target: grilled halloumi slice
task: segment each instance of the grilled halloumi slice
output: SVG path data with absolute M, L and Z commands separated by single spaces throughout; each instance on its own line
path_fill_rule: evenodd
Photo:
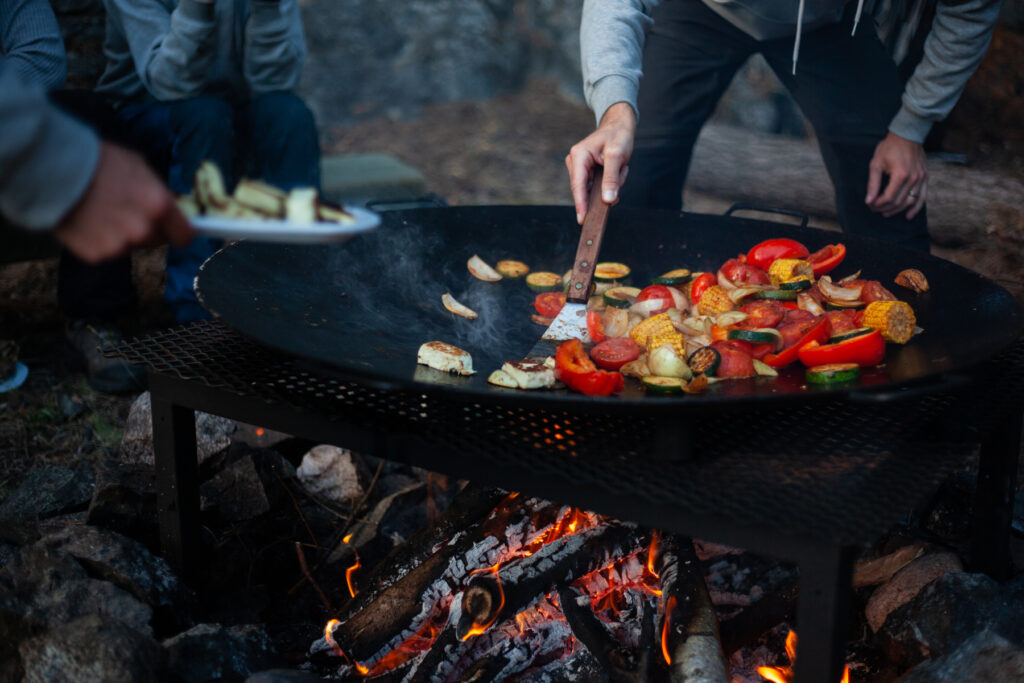
M 472 359 L 469 353 L 459 348 L 441 341 L 433 341 L 422 344 L 417 355 L 417 363 L 442 371 L 464 375 L 476 374 L 472 366 Z
M 230 198 L 226 191 L 223 177 L 218 167 L 212 161 L 203 161 L 195 172 L 194 183 L 195 199 L 204 210 L 208 211 L 212 208 L 223 208 L 229 203 Z
M 515 361 L 508 361 L 503 364 L 501 370 L 515 381 L 519 388 L 526 389 L 554 388 L 556 380 L 554 370 L 543 363 L 529 359 Z
M 508 388 L 516 389 L 520 388 L 518 383 L 502 369 L 497 369 L 492 372 L 487 381 L 491 384 Z
M 317 190 L 311 187 L 293 188 L 288 194 L 285 204 L 285 218 L 290 222 L 303 224 L 317 222 Z
M 233 192 L 233 199 L 240 204 L 268 217 L 281 218 L 285 212 L 285 202 L 288 194 L 284 191 L 261 180 L 241 179 Z

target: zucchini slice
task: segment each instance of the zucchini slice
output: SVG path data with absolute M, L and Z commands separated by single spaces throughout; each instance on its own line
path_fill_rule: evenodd
M 794 290 L 770 289 L 756 291 L 753 295 L 754 299 L 764 299 L 786 301 L 795 301 L 797 297 L 798 291 Z
M 721 361 L 721 355 L 717 350 L 710 346 L 705 346 L 698 349 L 691 354 L 687 362 L 693 372 L 697 374 L 713 375 L 717 369 Z
M 615 286 L 603 292 L 604 304 L 617 308 L 628 309 L 635 301 L 641 290 L 639 288 L 626 286 Z
M 739 329 L 730 329 L 727 334 L 728 339 L 734 339 L 746 341 L 757 344 L 772 343 L 777 349 L 783 342 L 781 333 L 772 328 L 758 328 L 753 330 Z
M 511 260 L 502 260 L 497 262 L 495 268 L 503 277 L 513 279 L 521 277 L 530 272 L 529 266 L 521 261 Z
M 782 290 L 792 290 L 801 291 L 810 288 L 813 284 L 809 278 L 802 278 L 800 279 L 796 279 L 780 283 L 778 287 Z M 500 263 L 499 265 L 499 272 L 500 270 Z
M 675 269 L 665 273 L 652 279 L 652 284 L 659 284 L 673 286 L 685 284 L 691 280 L 693 275 L 689 269 Z
M 630 276 L 631 270 L 627 265 L 616 262 L 604 262 L 596 264 L 593 277 L 596 281 L 605 282 L 619 282 Z
M 562 286 L 562 278 L 555 273 L 546 271 L 537 271 L 528 274 L 525 279 L 527 286 L 532 290 L 539 292 L 556 291 Z
M 806 376 L 808 384 L 823 385 L 837 385 L 857 381 L 860 377 L 860 367 L 854 363 L 834 363 L 815 366 L 807 369 Z
M 862 327 L 833 335 L 828 341 L 829 344 L 837 343 L 873 332 L 873 328 L 867 327 Z
M 673 377 L 652 376 L 642 377 L 642 382 L 647 390 L 653 393 L 668 394 L 677 394 L 683 392 L 684 379 Z
M 864 301 L 857 301 L 841 302 L 825 301 L 823 305 L 826 310 L 835 310 L 858 309 L 864 308 L 867 305 Z

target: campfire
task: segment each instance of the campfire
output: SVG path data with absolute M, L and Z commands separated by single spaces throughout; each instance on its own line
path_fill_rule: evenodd
M 596 675 L 612 675 L 615 680 L 668 680 L 668 672 L 679 657 L 708 657 L 701 648 L 689 652 L 685 642 L 694 635 L 694 607 L 710 607 L 708 600 L 694 600 L 690 574 L 697 564 L 690 542 L 588 512 L 510 493 L 469 526 L 444 539 L 436 533 L 409 543 L 431 543 L 412 552 L 430 558 L 399 575 L 392 568 L 388 576 L 369 577 L 369 586 L 360 594 L 350 585 L 353 600 L 343 619 L 331 619 L 311 652 L 331 663 L 335 678 L 377 680 L 531 680 L 534 675 L 555 671 L 585 680 Z M 398 602 L 414 595 L 414 609 L 405 609 Z M 358 560 L 349 569 L 349 577 L 358 566 Z M 704 588 L 699 570 L 694 574 Z

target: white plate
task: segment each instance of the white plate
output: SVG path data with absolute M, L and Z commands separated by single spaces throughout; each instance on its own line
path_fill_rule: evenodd
M 190 219 L 191 224 L 201 234 L 230 240 L 249 239 L 258 241 L 296 243 L 320 243 L 344 241 L 357 234 L 375 229 L 380 223 L 380 215 L 358 207 L 345 207 L 355 218 L 354 222 L 345 224 L 333 222 L 297 223 L 281 220 L 258 220 L 218 216 L 197 216 Z

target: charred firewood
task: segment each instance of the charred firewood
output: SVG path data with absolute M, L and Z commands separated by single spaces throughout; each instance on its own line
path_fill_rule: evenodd
M 777 588 L 764 596 L 735 616 L 721 624 L 720 632 L 723 652 L 728 655 L 745 646 L 751 645 L 766 632 L 777 625 L 793 618 L 798 591 L 798 581 L 795 577 L 789 579 Z
M 411 568 L 407 565 L 401 568 L 404 574 L 389 568 L 381 569 L 381 575 L 392 579 L 389 584 L 374 579 L 346 607 L 332 636 L 338 647 L 349 656 L 361 661 L 371 658 L 390 642 L 407 630 L 423 610 L 423 597 L 430 587 L 447 580 L 451 589 L 457 589 L 469 572 L 478 567 L 465 566 L 465 559 L 473 547 L 487 542 L 489 546 L 499 547 L 507 542 L 506 533 L 525 524 L 536 526 L 553 524 L 557 519 L 559 507 L 546 502 L 517 496 L 499 510 L 483 519 L 477 519 L 463 530 L 455 533 L 451 542 L 435 544 L 419 564 Z M 445 576 L 456 569 L 461 570 L 463 575 Z
M 414 663 L 410 672 L 404 680 L 408 683 L 428 683 L 437 672 L 439 667 L 458 643 L 455 629 L 461 615 L 460 604 L 460 596 L 456 595 L 452 603 L 447 624 L 431 645 L 429 650 Z
M 639 642 L 644 645 L 636 650 L 622 646 L 612 637 L 590 608 L 588 598 L 579 594 L 570 586 L 560 586 L 558 592 L 562 611 L 575 636 L 587 649 L 603 669 L 604 679 L 611 683 L 645 683 L 651 679 L 651 671 L 653 635 L 653 615 L 645 614 L 641 606 L 640 616 L 643 631 Z M 580 598 L 587 604 L 580 605 Z
M 498 675 L 508 664 L 508 659 L 503 653 L 494 653 L 486 656 L 472 665 L 472 666 L 456 678 L 456 683 L 487 683 L 496 679 Z
M 642 543 L 643 533 L 632 525 L 608 524 L 577 534 L 563 537 L 546 545 L 532 555 L 508 562 L 496 572 L 478 573 L 470 581 L 462 598 L 462 617 L 458 624 L 457 633 L 461 639 L 474 630 L 485 629 L 493 623 L 516 613 L 537 597 L 564 583 L 607 565 L 636 550 Z
M 658 564 L 665 610 L 661 630 L 663 655 L 668 658 L 669 680 L 673 683 L 725 683 L 728 679 L 718 631 L 718 622 L 691 539 L 675 535 L 668 535 L 662 541 Z

